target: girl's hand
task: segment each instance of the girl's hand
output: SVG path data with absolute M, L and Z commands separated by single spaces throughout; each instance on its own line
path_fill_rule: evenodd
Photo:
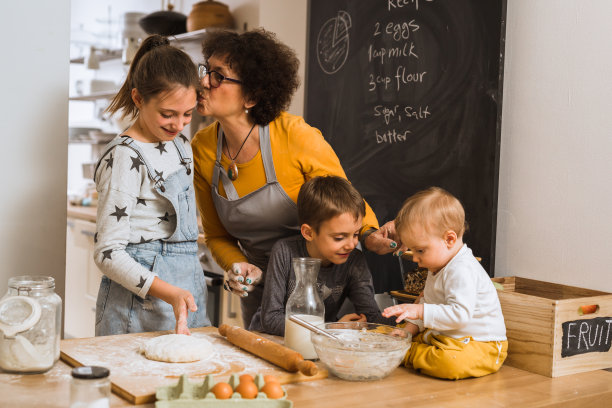
M 394 221 L 390 221 L 386 223 L 379 229 L 373 232 L 365 238 L 364 244 L 367 249 L 380 255 L 383 255 L 397 250 L 398 246 L 399 238 L 396 233 L 395 228 Z
M 345 315 L 337 321 L 340 322 L 367 322 L 367 317 L 363 314 L 350 313 Z
M 422 320 L 423 318 L 423 314 L 424 308 L 423 304 L 401 304 L 392 306 L 385 309 L 382 314 L 385 317 L 398 316 L 395 322 L 400 323 L 403 319 Z
M 190 335 L 187 323 L 188 312 L 194 312 L 198 310 L 193 296 L 189 291 L 170 284 L 157 277 L 155 277 L 151 286 L 148 292 L 149 295 L 159 298 L 172 306 L 176 321 L 175 332 L 178 334 L 183 334 Z
M 197 306 L 193 296 L 189 291 L 176 287 L 176 292 L 169 303 L 172 305 L 176 320 L 176 325 L 175 330 L 176 334 L 183 334 L 190 335 L 187 323 L 188 311 L 193 312 L 197 311 Z
M 225 272 L 225 276 L 224 289 L 229 291 L 242 297 L 248 296 L 248 292 L 252 291 L 255 285 L 260 284 L 263 274 L 260 268 L 252 264 L 244 262 L 232 264 L 231 269 Z

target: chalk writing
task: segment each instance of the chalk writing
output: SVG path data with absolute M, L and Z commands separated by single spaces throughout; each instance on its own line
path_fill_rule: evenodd
M 380 31 L 382 26 L 380 22 L 375 22 L 375 28 L 373 36 L 375 37 L 384 34 L 390 35 L 392 39 L 396 41 L 407 40 L 410 38 L 412 32 L 418 31 L 420 27 L 413 18 L 412 20 L 398 23 L 392 22 L 388 22 L 385 26 L 384 31 Z
M 368 50 L 368 59 L 370 63 L 374 59 L 379 59 L 382 66 L 385 62 L 385 58 L 392 59 L 394 58 L 411 57 L 418 59 L 418 56 L 415 52 L 415 44 L 411 41 L 409 42 L 405 41 L 403 46 L 374 48 L 371 43 Z
M 388 11 L 390 11 L 394 9 L 400 9 L 404 7 L 413 6 L 415 7 L 415 10 L 418 10 L 420 1 L 418 0 L 388 0 L 387 5 Z M 424 0 L 427 2 L 431 2 L 434 0 Z
M 429 106 L 420 106 L 416 107 L 410 106 L 404 106 L 403 109 L 397 104 L 393 106 L 376 105 L 373 109 L 374 111 L 374 117 L 382 117 L 386 125 L 388 125 L 392 119 L 397 118 L 398 123 L 402 121 L 402 117 L 409 119 L 420 120 L 429 118 L 431 114 L 429 110 Z
M 423 79 L 427 72 L 423 71 L 407 72 L 406 67 L 401 65 L 397 67 L 395 76 L 393 78 L 388 76 L 370 74 L 368 84 L 369 86 L 368 91 L 375 91 L 378 86 L 383 86 L 386 91 L 394 78 L 396 86 L 394 90 L 399 91 L 405 85 L 412 83 L 422 83 Z
M 563 331 L 561 356 L 564 357 L 593 352 L 609 352 L 612 341 L 612 317 L 597 318 L 564 322 L 562 326 Z
M 380 134 L 378 131 L 375 132 L 377 144 L 386 143 L 390 144 L 395 143 L 404 142 L 407 140 L 407 136 L 412 132 L 409 130 L 402 131 L 398 131 L 395 129 L 391 129 Z
M 320 68 L 327 74 L 332 74 L 340 70 L 346 61 L 349 51 L 349 30 L 351 26 L 351 17 L 347 12 L 340 10 L 335 18 L 328 19 L 322 26 L 319 32 L 317 42 L 317 57 Z

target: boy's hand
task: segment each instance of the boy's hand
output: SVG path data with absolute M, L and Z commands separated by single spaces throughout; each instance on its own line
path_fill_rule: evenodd
M 232 264 L 232 268 L 225 273 L 226 280 L 225 278 L 224 288 L 242 297 L 248 296 L 248 292 L 252 291 L 255 285 L 261 281 L 263 273 L 262 273 L 261 269 L 254 265 L 244 262 Z
M 405 319 L 419 320 L 423 320 L 423 314 L 424 308 L 423 304 L 401 304 L 392 306 L 385 309 L 382 314 L 385 317 L 398 316 L 396 322 L 398 323 Z
M 363 314 L 350 313 L 345 315 L 337 321 L 340 322 L 367 322 L 367 317 Z
M 399 238 L 396 233 L 395 228 L 394 221 L 389 221 L 383 225 L 380 229 L 376 230 L 366 237 L 364 243 L 367 249 L 380 255 L 383 255 L 397 250 L 398 246 Z

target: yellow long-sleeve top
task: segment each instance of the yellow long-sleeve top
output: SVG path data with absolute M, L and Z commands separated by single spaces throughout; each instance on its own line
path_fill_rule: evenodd
M 296 203 L 300 188 L 308 180 L 317 176 L 334 175 L 347 178 L 338 158 L 331 146 L 327 143 L 318 129 L 310 126 L 300 117 L 284 112 L 269 124 L 269 130 L 272 154 L 277 180 L 290 198 Z M 192 144 L 195 167 L 194 181 L 196 196 L 204 230 L 205 242 L 215 260 L 224 270 L 228 270 L 234 262 L 249 262 L 238 246 L 237 240 L 228 233 L 219 219 L 212 198 L 212 180 L 217 148 L 218 121 L 195 134 Z M 242 197 L 258 189 L 267 183 L 260 150 L 255 157 L 248 162 L 237 164 L 239 176 L 233 183 L 238 195 Z M 363 221 L 362 232 L 371 227 L 378 228 L 378 222 L 372 208 L 366 202 L 366 214 Z M 230 159 L 223 154 L 221 160 L 221 164 L 225 169 L 231 164 Z M 226 197 L 223 185 L 219 182 L 219 194 Z

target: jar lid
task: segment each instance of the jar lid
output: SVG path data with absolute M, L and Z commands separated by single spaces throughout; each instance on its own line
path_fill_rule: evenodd
M 71 373 L 72 377 L 80 379 L 99 379 L 108 377 L 110 374 L 110 370 L 104 367 L 98 366 L 83 366 L 72 369 Z
M 6 337 L 13 337 L 18 333 L 28 330 L 38 322 L 41 316 L 41 307 L 36 299 L 26 296 L 10 296 L 0 301 L 0 329 Z
M 45 276 L 38 276 L 27 275 L 21 276 L 10 277 L 8 281 L 8 287 L 18 291 L 18 294 L 28 293 L 32 290 L 38 290 L 51 289 L 55 288 L 55 280 L 53 277 Z

